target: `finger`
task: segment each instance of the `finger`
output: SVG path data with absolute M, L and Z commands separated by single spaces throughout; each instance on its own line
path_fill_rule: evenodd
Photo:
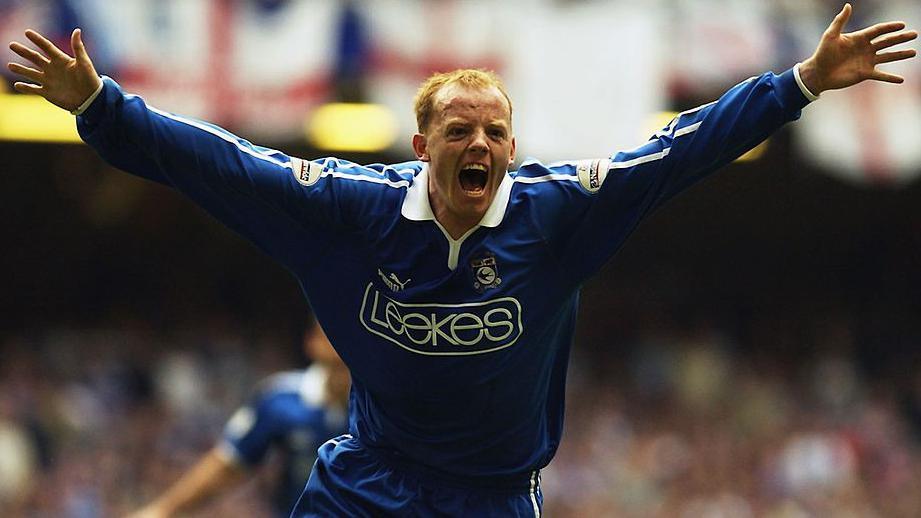
M 71 47 L 74 57 L 81 61 L 91 61 L 82 40 L 82 32 L 80 28 L 76 28 L 72 33 L 71 38 Z
M 15 73 L 42 84 L 44 77 L 44 73 L 38 70 L 24 66 L 18 63 L 9 63 L 8 66 L 9 70 Z
M 827 32 L 833 35 L 839 35 L 850 17 L 852 9 L 850 3 L 845 3 L 842 9 L 833 20 L 828 28 Z
M 905 29 L 905 22 L 886 22 L 884 23 L 879 23 L 856 32 L 853 34 L 863 37 L 865 37 L 871 40 L 875 39 L 882 35 Z
M 53 60 L 56 59 L 63 60 L 70 59 L 70 57 L 56 46 L 50 41 L 36 31 L 30 29 L 25 31 L 25 35 L 36 45 L 45 52 L 49 59 Z
M 888 35 L 873 42 L 873 49 L 877 51 L 916 39 L 919 34 L 915 31 L 907 31 Z
M 42 89 L 40 86 L 28 83 L 20 82 L 15 82 L 13 85 L 14 89 L 20 93 L 29 94 L 41 95 Z
M 882 64 L 911 58 L 916 55 L 916 51 L 913 49 L 909 49 L 905 50 L 877 54 L 874 60 L 875 64 Z
M 889 73 L 884 72 L 879 70 L 875 70 L 873 74 L 870 75 L 870 79 L 885 82 L 891 83 L 900 84 L 904 82 L 904 78 L 901 76 Z
M 9 48 L 18 55 L 40 67 L 43 67 L 51 62 L 44 56 L 30 48 L 27 47 L 17 42 L 10 42 Z

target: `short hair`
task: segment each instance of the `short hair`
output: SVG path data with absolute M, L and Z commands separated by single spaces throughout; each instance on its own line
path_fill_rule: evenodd
M 431 119 L 434 109 L 435 96 L 443 87 L 449 84 L 459 84 L 466 87 L 480 89 L 486 89 L 494 87 L 500 91 L 508 103 L 510 118 L 512 111 L 512 104 L 507 91 L 502 81 L 494 72 L 483 69 L 459 69 L 450 72 L 436 73 L 424 81 L 418 90 L 414 102 L 414 106 L 417 122 L 417 126 L 420 133 L 424 131 Z

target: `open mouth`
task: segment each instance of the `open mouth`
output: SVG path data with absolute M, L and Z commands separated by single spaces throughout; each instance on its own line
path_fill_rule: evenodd
M 481 164 L 472 164 L 465 167 L 460 171 L 459 178 L 460 186 L 465 193 L 472 195 L 479 195 L 485 192 L 488 179 L 488 173 L 486 167 Z

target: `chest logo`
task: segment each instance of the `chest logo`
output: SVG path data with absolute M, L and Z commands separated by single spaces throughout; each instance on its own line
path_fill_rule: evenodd
M 378 269 L 377 272 L 382 281 L 391 291 L 396 292 L 402 291 L 405 287 L 413 279 L 407 279 L 403 281 L 400 280 L 395 273 L 386 274 L 380 269 Z
M 424 355 L 470 355 L 487 353 L 503 349 L 516 343 L 523 330 L 521 305 L 516 298 L 503 297 L 485 301 L 453 304 L 443 302 L 433 303 L 405 303 L 392 298 L 375 287 L 374 283 L 369 283 L 363 297 L 359 318 L 366 330 L 411 352 Z
M 471 260 L 470 265 L 474 278 L 473 287 L 477 292 L 482 293 L 487 289 L 494 288 L 500 285 L 502 281 L 499 274 L 495 256 L 490 252 L 485 255 Z

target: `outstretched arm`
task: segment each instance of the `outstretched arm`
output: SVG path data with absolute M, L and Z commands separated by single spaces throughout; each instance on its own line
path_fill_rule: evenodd
M 73 57 L 62 51 L 40 34 L 32 30 L 24 32 L 28 39 L 44 52 L 44 55 L 18 42 L 12 42 L 9 47 L 13 52 L 32 63 L 36 68 L 29 67 L 18 63 L 9 63 L 8 67 L 11 71 L 28 79 L 35 83 L 19 82 L 14 83 L 14 88 L 19 92 L 39 95 L 55 105 L 69 111 L 74 112 L 95 92 L 101 87 L 102 83 L 87 53 L 82 40 L 81 29 L 74 30 L 71 36 L 71 49 Z
M 603 159 L 584 161 L 551 169 L 551 173 L 571 175 L 584 189 L 569 189 L 570 197 L 559 196 L 560 210 L 546 212 L 546 218 L 539 223 L 558 253 L 562 279 L 574 275 L 573 284 L 582 283 L 616 252 L 643 218 L 674 196 L 757 145 L 785 124 L 800 117 L 802 109 L 822 91 L 847 87 L 868 79 L 896 83 L 902 82 L 902 77 L 875 69 L 877 65 L 913 58 L 915 50 L 886 50 L 896 45 L 914 40 L 918 32 L 906 30 L 903 22 L 881 23 L 853 33 L 841 33 L 852 11 L 848 3 L 825 31 L 814 54 L 802 63 L 779 75 L 767 73 L 734 86 L 717 101 L 678 114 L 667 127 L 658 132 L 646 143 L 632 150 L 619 152 Z M 586 207 L 581 212 L 573 209 L 580 206 Z
M 876 69 L 877 65 L 907 59 L 915 56 L 916 51 L 911 49 L 883 52 L 890 47 L 916 39 L 919 34 L 913 30 L 905 30 L 905 23 L 896 21 L 881 23 L 850 33 L 841 33 L 852 12 L 852 7 L 848 2 L 825 31 L 814 54 L 802 63 L 799 70 L 804 85 L 815 95 L 827 90 L 846 88 L 866 80 L 873 80 L 891 83 L 901 83 L 905 80 L 900 76 Z
M 216 446 L 157 499 L 142 509 L 132 514 L 127 518 L 167 518 L 182 513 L 186 513 L 202 505 L 212 498 L 224 491 L 239 484 L 245 477 L 245 470 L 226 458 Z
M 151 107 L 140 97 L 124 93 L 112 79 L 98 76 L 77 28 L 73 33 L 70 44 L 73 57 L 33 30 L 26 31 L 27 43 L 10 43 L 10 48 L 26 61 L 9 64 L 9 69 L 22 77 L 15 87 L 20 92 L 39 95 L 55 105 L 78 115 L 76 122 L 80 137 L 108 163 L 127 172 L 177 189 L 229 227 L 242 235 L 287 267 L 300 273 L 313 262 L 307 258 L 338 229 L 363 221 L 348 211 L 364 200 L 353 185 L 333 188 L 324 163 L 301 160 L 279 151 L 257 146 L 219 127 Z M 315 225 L 320 220 L 330 225 Z

